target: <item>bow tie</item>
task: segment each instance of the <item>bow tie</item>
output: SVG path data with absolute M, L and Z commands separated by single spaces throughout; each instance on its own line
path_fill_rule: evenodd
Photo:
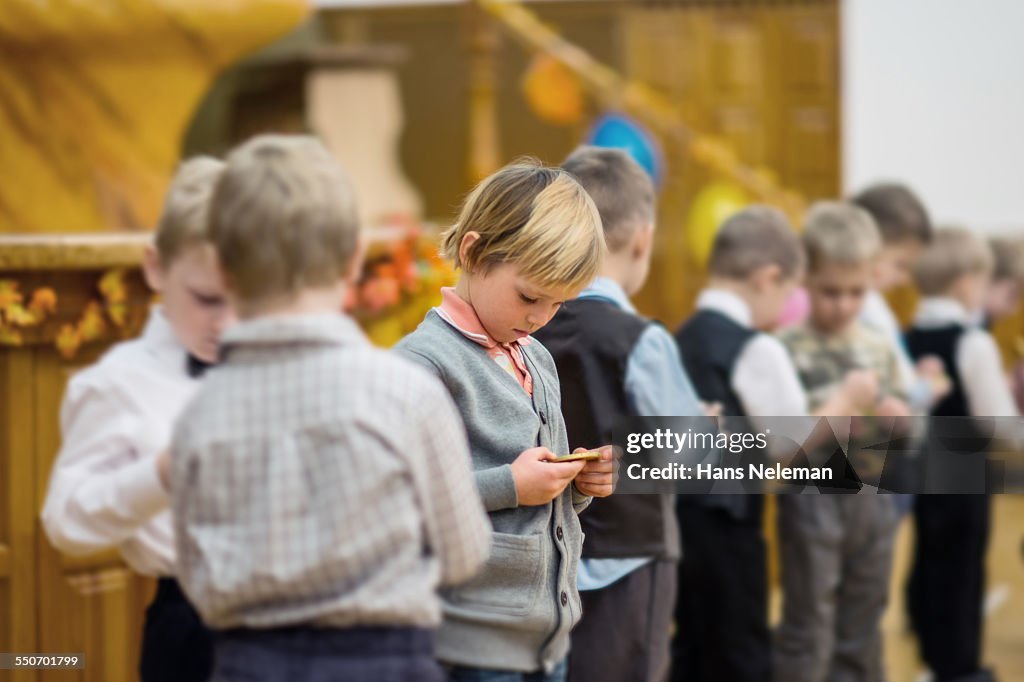
M 187 355 L 186 366 L 186 370 L 189 377 L 195 379 L 201 378 L 207 369 L 209 369 L 214 363 L 207 362 L 189 353 Z

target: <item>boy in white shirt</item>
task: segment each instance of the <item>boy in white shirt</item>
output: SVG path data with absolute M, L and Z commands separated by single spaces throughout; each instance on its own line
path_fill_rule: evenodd
M 198 387 L 201 368 L 217 359 L 219 335 L 232 319 L 220 278 L 214 250 L 206 235 L 206 210 L 213 187 L 224 165 L 208 157 L 184 162 L 172 182 L 153 245 L 145 250 L 143 266 L 148 284 L 162 295 L 162 305 L 154 306 L 141 338 L 115 345 L 96 364 L 74 375 L 66 391 L 61 411 L 62 446 L 50 477 L 42 518 L 47 535 L 57 549 L 70 554 L 85 554 L 117 546 L 128 565 L 139 573 L 159 578 L 157 595 L 147 611 L 140 664 L 142 682 L 207 681 L 212 668 L 212 638 L 175 582 L 175 554 L 169 499 L 164 483 L 172 424 Z
M 923 298 L 906 342 L 913 358 L 928 354 L 939 356 L 952 380 L 952 391 L 932 408 L 933 432 L 949 434 L 952 425 L 960 449 L 972 440 L 969 425 L 961 417 L 1013 417 L 1019 414 L 1003 372 L 1000 353 L 992 336 L 974 323 L 983 306 L 993 266 L 993 255 L 984 240 L 963 229 L 940 229 L 918 264 L 914 275 Z M 989 494 L 920 494 L 914 508 L 916 535 L 915 557 L 907 590 L 911 620 L 919 637 L 922 657 L 938 682 L 986 682 L 995 678 L 981 664 L 985 561 L 990 523 L 990 499 Z M 952 481 L 967 486 L 963 468 L 943 471 L 954 459 L 965 465 L 971 458 L 959 453 L 945 454 L 941 437 L 929 439 L 929 450 L 924 453 L 925 493 L 931 489 L 948 490 Z M 980 445 L 987 439 L 981 434 L 972 439 Z M 983 453 L 979 453 L 979 469 L 984 465 Z
M 851 203 L 868 212 L 874 220 L 882 239 L 882 247 L 875 262 L 873 287 L 865 294 L 860 320 L 886 337 L 897 354 L 901 379 L 911 407 L 918 413 L 926 412 L 930 406 L 948 391 L 948 381 L 939 362 L 933 357 L 921 357 L 915 365 L 907 352 L 898 320 L 884 297 L 885 292 L 910 284 L 914 266 L 932 238 L 933 228 L 929 214 L 920 200 L 907 186 L 897 183 L 879 183 L 866 188 L 851 199 Z

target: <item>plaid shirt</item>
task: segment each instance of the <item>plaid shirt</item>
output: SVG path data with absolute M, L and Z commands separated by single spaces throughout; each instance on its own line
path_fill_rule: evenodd
M 225 361 L 212 372 L 176 427 L 173 446 L 172 495 L 179 562 L 178 576 L 187 594 L 211 627 L 272 627 L 306 623 L 324 626 L 385 625 L 435 626 L 441 621 L 437 585 L 462 582 L 478 571 L 489 551 L 490 527 L 474 483 L 464 429 L 446 390 L 434 377 L 395 355 L 372 348 L 352 321 L 340 315 L 262 318 L 237 325 L 224 338 Z

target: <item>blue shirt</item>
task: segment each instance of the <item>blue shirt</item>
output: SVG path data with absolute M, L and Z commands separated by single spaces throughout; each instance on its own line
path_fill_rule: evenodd
M 627 402 L 634 414 L 644 416 L 694 416 L 702 413 L 698 397 L 683 367 L 679 350 L 673 337 L 660 324 L 650 324 L 638 340 L 627 360 L 625 386 Z M 581 559 L 577 575 L 577 586 L 580 591 L 604 588 L 652 561 L 653 557 L 634 557 L 619 559 Z M 610 278 L 598 277 L 580 294 L 579 298 L 597 298 L 609 301 L 628 312 L 636 314 L 636 310 L 619 284 Z

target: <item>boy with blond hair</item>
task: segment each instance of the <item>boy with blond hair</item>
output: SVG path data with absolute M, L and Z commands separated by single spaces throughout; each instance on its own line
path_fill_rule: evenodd
M 525 160 L 506 166 L 482 181 L 466 198 L 456 224 L 443 235 L 443 252 L 461 271 L 455 288 L 442 288 L 442 302 L 396 348 L 440 377 L 460 410 L 468 432 L 477 487 L 494 526 L 492 556 L 477 578 L 445 595 L 445 619 L 439 634 L 438 656 L 449 668 L 450 682 L 561 682 L 565 679 L 571 629 L 582 617 L 576 574 L 583 539 L 578 515 L 595 498 L 612 494 L 614 464 L 610 446 L 603 448 L 599 461 L 551 461 L 569 452 L 558 375 L 550 353 L 530 335 L 547 324 L 564 302 L 574 298 L 597 273 L 605 251 L 599 213 L 584 189 L 565 171 Z
M 995 678 L 981 664 L 985 564 L 991 513 L 988 494 L 920 494 L 915 502 L 916 549 L 908 587 L 910 617 L 919 637 L 921 654 L 938 682 L 985 682 Z M 931 409 L 931 416 L 938 418 L 1019 416 L 1004 375 L 999 350 L 991 334 L 972 323 L 983 309 L 993 266 L 993 255 L 986 241 L 964 229 L 938 230 L 933 241 L 918 261 L 914 277 L 923 297 L 906 342 L 912 356 L 937 355 L 952 380 L 952 390 Z M 925 493 L 936 479 L 947 488 L 949 472 L 931 470 L 940 467 L 942 437 L 929 439 L 929 450 L 924 453 Z M 932 431 L 948 434 L 965 444 L 973 439 L 966 419 L 936 419 Z M 973 442 L 984 442 L 986 437 L 976 434 Z M 984 453 L 977 454 L 977 462 L 984 464 Z M 953 459 L 965 460 L 966 455 L 955 453 Z M 957 431 L 950 435 L 950 422 Z
M 153 243 L 144 250 L 143 267 L 147 283 L 162 296 L 162 303 L 153 307 L 141 338 L 115 345 L 96 364 L 75 374 L 68 385 L 61 409 L 62 445 L 50 477 L 42 518 L 44 529 L 55 548 L 71 554 L 84 554 L 117 546 L 127 565 L 140 574 L 159 578 L 156 596 L 146 612 L 139 672 L 143 682 L 206 682 L 212 669 L 212 639 L 175 579 L 175 556 L 169 500 L 165 485 L 172 425 L 197 388 L 202 369 L 217 359 L 219 337 L 232 318 L 217 269 L 215 252 L 205 232 L 208 201 L 224 164 L 212 158 L 202 157 L 184 162 L 173 178 Z
M 216 679 L 248 681 L 341 679 L 370 682 L 442 680 L 442 673 L 434 658 L 433 631 L 441 618 L 437 587 L 467 580 L 482 564 L 488 552 L 488 524 L 473 486 L 463 428 L 443 388 L 433 377 L 400 358 L 372 347 L 352 320 L 340 313 L 345 291 L 358 272 L 360 245 L 352 187 L 322 144 L 309 136 L 257 136 L 231 153 L 211 204 L 210 229 L 240 321 L 223 339 L 224 360 L 182 416 L 174 433 L 172 485 L 180 580 L 208 624 L 217 630 Z
M 561 165 L 583 185 L 599 210 L 608 252 L 599 274 L 578 297 L 565 303 L 550 323 L 536 334 L 553 356 L 559 373 L 569 447 L 610 441 L 618 421 L 629 416 L 695 416 L 702 410 L 681 364 L 678 348 L 669 333 L 660 325 L 639 316 L 628 299 L 642 287 L 648 273 L 654 236 L 655 192 L 650 176 L 626 153 L 616 149 L 579 147 Z M 652 495 L 616 495 L 593 502 L 581 518 L 585 541 L 577 582 L 586 616 L 572 634 L 569 671 L 569 682 L 587 682 L 597 679 L 656 682 L 667 679 L 672 611 L 675 599 L 680 546 L 673 494 Z M 606 634 L 614 629 L 618 635 L 610 639 Z
M 831 494 L 779 495 L 778 522 L 782 581 L 784 597 L 783 616 L 777 632 L 774 666 L 776 680 L 817 682 L 832 679 L 882 680 L 881 638 L 878 627 L 886 603 L 894 537 L 898 515 L 892 496 L 866 490 L 853 495 L 861 485 L 856 471 L 853 478 L 837 482 Z M 804 324 L 781 331 L 779 337 L 789 352 L 813 411 L 842 391 L 850 371 L 870 372 L 877 384 L 877 398 L 860 412 L 893 418 L 910 416 L 896 355 L 886 338 L 858 321 L 865 296 L 871 285 L 873 264 L 881 247 L 881 239 L 871 215 L 856 206 L 837 202 L 820 202 L 810 208 L 802 238 L 809 262 L 806 284 L 810 300 L 810 315 Z M 847 470 L 846 457 L 829 452 L 829 464 L 838 464 L 838 479 L 844 479 Z M 828 412 L 836 416 L 852 412 Z

